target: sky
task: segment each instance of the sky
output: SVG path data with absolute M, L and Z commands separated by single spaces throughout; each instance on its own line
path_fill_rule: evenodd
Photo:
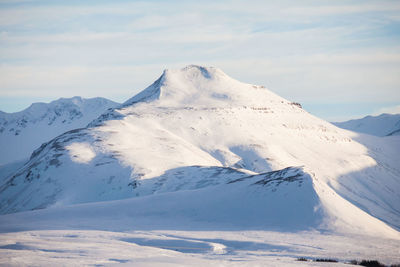
M 63 97 L 81 96 L 86 97 L 105 97 L 118 102 L 123 102 L 149 85 L 160 76 L 164 69 L 179 68 L 192 64 L 218 67 L 232 77 L 243 82 L 261 85 L 289 100 L 301 103 L 308 112 L 330 121 L 340 121 L 384 112 L 391 113 L 400 113 L 400 1 L 344 1 L 310 1 L 306 0 L 286 1 L 189 1 L 124 1 L 80 0 L 58 1 L 0 0 L 0 110 L 7 112 L 16 112 L 28 107 L 33 102 L 47 102 Z

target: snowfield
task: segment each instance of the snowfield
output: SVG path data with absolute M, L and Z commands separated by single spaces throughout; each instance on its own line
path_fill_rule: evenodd
M 264 231 L 210 231 L 140 230 L 124 232 L 89 230 L 48 230 L 44 231 L 34 231 L 0 234 L 0 265 L 13 266 L 77 266 L 124 266 L 251 266 L 353 266 L 348 264 L 349 260 L 376 259 L 386 264 L 393 264 L 400 261 L 398 246 L 398 241 L 364 236 L 342 236 L 312 232 L 297 233 Z M 301 257 L 309 259 L 325 258 L 336 259 L 339 263 L 317 262 L 301 262 L 296 260 Z
M 105 265 L 122 264 L 140 266 L 168 265 L 277 266 L 340 266 L 353 259 L 377 259 L 387 264 L 400 263 L 400 155 L 400 136 L 381 137 L 359 134 L 341 129 L 306 112 L 300 105 L 281 98 L 264 87 L 238 82 L 216 68 L 191 65 L 179 70 L 167 70 L 150 86 L 118 107 L 108 110 L 84 128 L 67 132 L 38 147 L 27 162 L 1 168 L 0 201 L 0 258 L 4 265 Z M 334 258 L 340 263 L 325 263 L 310 261 L 317 258 Z M 300 256 L 311 260 L 306 262 L 295 261 Z

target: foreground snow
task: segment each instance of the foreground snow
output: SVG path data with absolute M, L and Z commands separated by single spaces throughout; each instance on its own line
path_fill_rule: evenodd
M 42 230 L 10 233 L 0 235 L 0 265 L 15 266 L 59 266 L 64 265 L 95 266 L 108 266 L 116 264 L 130 266 L 304 266 L 348 266 L 349 260 L 376 259 L 383 263 L 392 264 L 400 262 L 399 241 L 394 240 L 361 236 L 346 236 L 323 234 L 316 232 L 287 233 L 283 232 L 259 231 L 187 231 L 165 230 L 118 232 L 91 230 L 60 230 L 46 231 Z M 300 257 L 311 259 L 324 258 L 337 259 L 339 263 L 300 262 L 296 260 Z
M 209 266 L 342 266 L 351 260 L 375 259 L 388 264 L 400 262 L 399 250 L 400 238 L 398 232 L 356 210 L 356 221 L 347 227 L 337 218 L 327 217 L 319 205 L 318 198 L 311 184 L 311 178 L 297 169 L 289 169 L 284 172 L 251 176 L 234 180 L 227 184 L 214 186 L 193 190 L 185 190 L 120 200 L 49 208 L 0 216 L 0 264 L 15 266 L 48 265 L 88 265 L 107 266 L 115 264 L 124 264 L 128 266 Z M 308 259 L 327 258 L 338 260 L 338 263 L 297 262 L 298 257 L 304 257 Z M 335 220 L 340 227 L 329 230 L 319 224 L 324 218 L 328 224 Z

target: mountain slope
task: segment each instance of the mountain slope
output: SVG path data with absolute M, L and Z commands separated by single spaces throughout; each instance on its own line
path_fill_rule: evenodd
M 189 230 L 256 230 L 265 229 L 283 232 L 294 232 L 320 230 L 338 231 L 339 233 L 368 234 L 387 238 L 400 239 L 400 234 L 382 222 L 349 204 L 327 187 L 322 188 L 326 193 L 321 194 L 321 185 L 314 186 L 314 177 L 304 172 L 302 168 L 290 167 L 282 170 L 232 179 L 227 183 L 220 181 L 219 185 L 201 187 L 187 185 L 183 188 L 162 193 L 155 193 L 145 196 L 113 201 L 101 202 L 70 206 L 57 205 L 45 210 L 17 214 L 3 215 L 0 230 L 17 231 L 31 229 L 40 229 L 44 226 L 54 229 L 76 228 L 89 224 L 91 229 L 104 229 L 112 231 L 118 231 L 158 229 Z M 327 194 L 331 199 L 331 203 L 324 203 L 320 197 L 325 198 Z M 340 211 L 333 211 L 332 203 L 340 206 Z M 193 184 L 203 180 L 198 176 Z M 185 177 L 189 182 L 194 177 Z M 214 176 L 215 181 L 220 177 Z
M 27 158 L 31 152 L 45 142 L 65 132 L 73 129 L 85 127 L 86 125 L 108 109 L 119 105 L 112 101 L 102 98 L 98 98 L 84 99 L 80 97 L 74 97 L 72 98 L 63 98 L 47 103 L 35 103 L 23 111 L 12 113 L 0 112 L 0 146 L 2 149 L 0 156 L 0 165 Z
M 381 136 L 400 135 L 400 114 L 382 114 L 378 116 L 367 116 L 363 118 L 351 120 L 343 122 L 334 122 L 333 124 L 341 128 L 349 130 L 356 132 L 364 133 L 377 136 Z
M 400 195 L 392 188 L 400 188 L 400 168 L 392 163 L 392 159 L 387 159 L 383 152 L 371 153 L 368 147 L 352 139 L 353 135 L 309 114 L 297 105 L 278 96 L 263 87 L 242 83 L 231 78 L 218 69 L 195 66 L 189 66 L 180 70 L 168 70 L 153 84 L 118 108 L 112 109 L 91 123 L 90 127 L 67 132 L 45 144 L 34 152 L 30 160 L 0 187 L 0 212 L 5 213 L 72 204 L 133 198 L 124 202 L 113 202 L 109 205 L 127 204 L 124 208 L 159 204 L 153 213 L 167 215 L 173 206 L 181 217 L 188 216 L 192 218 L 190 210 L 200 211 L 202 203 L 206 202 L 211 211 L 200 213 L 194 220 L 213 220 L 225 223 L 240 224 L 242 220 L 252 220 L 252 216 L 261 216 L 256 222 L 257 227 L 278 227 L 285 224 L 288 215 L 300 209 L 308 214 L 309 224 L 301 224 L 304 229 L 314 228 L 336 231 L 359 231 L 394 237 L 398 237 L 398 232 L 389 227 L 400 228 Z M 262 175 L 269 177 L 274 173 L 281 174 L 270 189 L 263 186 Z M 142 208 L 134 210 L 145 217 L 152 210 Z M 292 171 L 302 179 L 289 182 Z M 245 203 L 237 214 L 237 208 L 241 201 Z M 258 193 L 252 198 L 254 188 L 260 188 Z M 299 213 L 295 220 L 302 220 Z M 198 202 L 188 201 L 192 197 Z M 267 223 L 270 215 L 274 218 Z M 274 189 L 279 193 L 272 195 Z M 140 216 L 134 212 L 134 218 Z M 247 183 L 259 185 L 255 187 Z

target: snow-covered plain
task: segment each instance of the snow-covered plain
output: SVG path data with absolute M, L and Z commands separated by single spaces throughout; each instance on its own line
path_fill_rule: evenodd
M 393 264 L 400 261 L 398 241 L 372 237 L 350 235 L 342 236 L 312 232 L 298 233 L 293 233 L 270 231 L 210 231 L 140 230 L 124 232 L 89 230 L 48 230 L 44 231 L 34 231 L 0 234 L 0 265 L 11 266 L 110 266 L 114 265 L 137 266 L 286 266 L 349 266 L 348 261 L 356 259 L 376 259 L 386 264 Z M 319 258 L 337 259 L 339 263 L 317 262 L 310 261 Z M 301 256 L 311 260 L 307 262 L 297 261 Z
M 212 265 L 288 266 L 293 265 L 338 266 L 352 259 L 378 259 L 387 264 L 400 262 L 400 165 L 400 136 L 381 138 L 343 130 L 304 111 L 299 104 L 285 100 L 261 86 L 242 83 L 231 78 L 217 68 L 189 66 L 179 70 L 168 70 L 149 87 L 120 106 L 103 114 L 86 128 L 74 130 L 61 135 L 38 148 L 27 162 L 9 174 L 0 187 L 0 227 L 0 254 L 4 264 L 47 264 L 109 265 L 113 264 L 142 265 Z M 338 259 L 341 263 L 297 262 L 297 257 Z

